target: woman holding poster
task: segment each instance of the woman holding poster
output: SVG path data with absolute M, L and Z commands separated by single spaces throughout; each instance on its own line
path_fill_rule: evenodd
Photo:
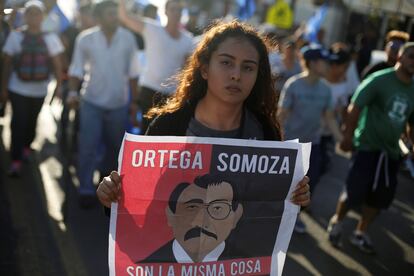
M 208 29 L 184 68 L 178 77 L 178 87 L 176 92 L 165 105 L 155 107 L 148 112 L 147 117 L 154 118 L 145 135 L 158 136 L 187 136 L 210 137 L 278 141 L 282 140 L 282 136 L 276 115 L 277 111 L 277 100 L 271 74 L 266 43 L 251 26 L 235 21 L 226 23 L 218 21 Z M 110 208 L 112 202 L 117 202 L 120 195 L 121 178 L 117 172 L 112 172 L 110 176 L 104 178 L 97 189 L 97 195 L 100 201 L 105 207 Z M 310 202 L 309 179 L 305 176 L 297 185 L 290 200 L 295 204 L 306 207 Z M 274 163 L 277 170 L 268 169 L 265 174 L 285 174 L 288 169 L 284 164 L 283 158 L 272 154 L 267 160 Z M 236 225 L 240 217 L 250 207 L 245 205 L 233 208 L 227 207 L 226 215 L 232 216 Z M 226 180 L 214 181 L 215 189 L 232 190 L 232 179 Z M 217 167 L 219 171 L 227 169 L 228 155 L 219 155 Z M 136 167 L 145 161 L 138 150 L 133 157 Z M 221 217 L 210 204 L 202 203 L 205 208 L 211 208 L 210 217 Z M 253 185 L 268 186 L 269 183 L 262 182 L 260 176 L 255 176 L 256 181 Z M 205 193 L 204 188 L 190 186 L 200 193 Z M 235 199 L 230 197 L 226 206 L 219 207 L 221 211 Z M 264 192 L 260 196 L 264 202 L 269 195 Z M 186 203 L 190 203 L 201 204 L 190 198 Z M 182 196 L 178 194 L 173 202 L 178 202 Z M 170 208 L 169 212 L 173 215 L 175 208 Z M 220 190 L 219 195 L 226 194 Z M 198 163 L 193 161 L 195 168 Z M 236 195 L 233 190 L 230 194 Z M 268 152 L 273 150 L 269 148 Z M 248 155 L 239 155 L 243 157 Z
M 265 42 L 252 27 L 243 23 L 233 21 L 228 23 L 218 22 L 208 30 L 178 77 L 179 85 L 176 92 L 164 106 L 153 107 L 146 116 L 154 118 L 145 135 L 195 136 L 267 140 L 281 140 L 282 136 L 279 123 L 276 116 L 277 110 L 277 101 L 271 74 L 267 47 Z M 111 203 L 117 201 L 120 181 L 119 175 L 114 171 L 110 176 L 104 178 L 98 187 L 97 194 L 98 198 L 103 205 L 110 208 Z M 293 203 L 306 207 L 310 202 L 308 179 L 306 176 L 298 185 L 297 189 L 292 198 Z

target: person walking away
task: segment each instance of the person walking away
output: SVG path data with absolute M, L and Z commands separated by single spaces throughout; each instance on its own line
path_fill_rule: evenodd
M 411 141 L 414 141 L 414 84 L 413 80 L 414 72 L 414 43 L 410 42 L 403 45 L 399 52 L 396 65 L 392 68 L 379 71 L 370 75 L 366 80 L 361 83 L 352 99 L 345 122 L 344 139 L 339 146 L 345 151 L 355 150 L 352 163 L 346 181 L 346 185 L 338 200 L 335 213 L 330 220 L 327 230 L 329 234 L 329 240 L 335 247 L 341 243 L 342 225 L 347 213 L 350 208 L 362 206 L 362 215 L 353 233 L 350 238 L 350 242 L 363 252 L 374 253 L 374 246 L 368 234 L 368 229 L 381 210 L 386 209 L 391 205 L 395 194 L 400 154 L 398 142 L 402 133 L 408 128 Z
M 351 58 L 350 54 L 346 48 L 341 46 L 337 42 L 330 47 L 329 64 L 329 69 L 325 77 L 326 82 L 330 89 L 332 94 L 332 104 L 334 112 L 334 116 L 340 126 L 342 124 L 350 98 L 354 92 L 351 83 L 347 81 L 346 74 Z M 321 151 L 322 155 L 321 164 L 321 176 L 329 169 L 330 157 L 334 151 L 334 139 L 332 134 L 326 124 L 322 121 Z
M 93 183 L 93 174 L 96 167 L 96 158 L 99 146 L 103 139 L 105 153 L 102 171 L 109 171 L 117 168 L 116 159 L 128 119 L 128 107 L 133 121 L 136 116 L 137 108 L 136 103 L 138 70 L 135 57 L 136 49 L 135 39 L 131 32 L 119 26 L 117 14 L 117 2 L 110 0 L 104 0 L 95 5 L 94 12 L 98 22 L 98 26 L 85 30 L 77 37 L 71 65 L 69 69 L 69 91 L 67 103 L 74 108 L 80 104 L 80 121 L 78 159 L 78 175 L 80 183 L 79 192 L 79 203 L 82 208 L 89 208 L 93 206 L 95 201 L 95 189 Z M 81 90 L 82 98 L 79 97 L 79 89 L 81 81 L 83 81 Z M 129 89 L 131 89 L 132 101 L 129 104 Z
M 61 61 L 59 55 L 65 50 L 57 35 L 51 33 L 47 34 L 43 33 L 41 29 L 42 22 L 44 17 L 45 7 L 42 2 L 35 0 L 26 2 L 24 14 L 26 25 L 21 31 L 12 31 L 7 39 L 3 49 L 3 73 L 1 91 L 1 101 L 3 104 L 10 98 L 12 108 L 11 129 L 11 166 L 9 170 L 9 175 L 15 177 L 20 175 L 22 167 L 22 161 L 28 158 L 31 151 L 30 146 L 35 137 L 37 119 L 47 92 L 51 74 L 54 73 L 56 81 L 55 95 L 60 96 L 61 84 L 61 74 L 62 70 Z
M 301 49 L 301 60 L 304 72 L 294 76 L 288 80 L 282 90 L 278 105 L 279 105 L 278 115 L 283 127 L 285 131 L 285 138 L 288 140 L 299 138 L 299 141 L 304 143 L 311 142 L 312 146 L 308 175 L 310 179 L 310 189 L 312 193 L 319 180 L 321 164 L 321 151 L 320 147 L 321 137 L 321 120 L 325 120 L 336 141 L 342 141 L 342 136 L 337 123 L 334 117 L 331 92 L 328 86 L 322 78 L 326 72 L 327 66 L 326 61 L 329 56 L 329 52 L 319 46 L 310 45 L 312 46 L 306 46 Z M 295 228 L 295 232 L 302 233 L 306 232 L 306 228 L 302 221 L 298 218 Z

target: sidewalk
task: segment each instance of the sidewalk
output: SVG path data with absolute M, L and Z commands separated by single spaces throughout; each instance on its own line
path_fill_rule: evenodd
M 51 106 L 44 104 L 39 118 L 37 138 L 31 146 L 36 150 L 24 166 L 22 175 L 19 179 L 9 178 L 6 174 L 9 163 L 8 153 L 9 139 L 8 118 L 2 119 L 0 125 L 4 125 L 0 148 L 1 164 L 0 179 L 4 181 L 0 188 L 6 191 L 0 197 L 1 202 L 9 202 L 9 207 L 2 205 L 1 221 L 5 221 L 5 227 L 1 227 L 2 239 L 7 239 L 7 243 L 1 243 L 0 258 L 0 275 L 72 275 L 76 276 L 89 275 L 108 275 L 107 260 L 108 226 L 109 220 L 104 215 L 100 206 L 90 210 L 82 210 L 78 207 L 76 183 L 72 182 L 73 167 L 66 166 L 67 162 L 61 152 L 56 140 L 57 132 L 55 116 L 60 113 L 60 106 L 55 104 Z
M 89 210 L 81 210 L 78 205 L 76 188 L 78 184 L 74 176 L 74 168 L 63 155 L 58 145 L 56 124 L 60 107 L 55 103 L 51 106 L 45 105 L 40 116 L 38 134 L 34 146 L 38 151 L 25 166 L 25 174 L 21 179 L 12 180 L 3 175 L 8 163 L 8 156 L 0 146 L 1 155 L 0 166 L 1 170 L 0 203 L 9 202 L 9 211 L 4 215 L 1 211 L 2 235 L 11 253 L 3 261 L 4 250 L 0 249 L 0 275 L 17 275 L 17 270 L 23 275 L 108 275 L 107 258 L 108 232 L 108 221 L 99 205 Z M 302 217 L 308 228 L 308 234 L 293 234 L 285 265 L 283 275 L 411 275 L 414 270 L 414 180 L 402 172 L 399 177 L 400 184 L 397 191 L 397 197 L 389 210 L 383 212 L 371 227 L 371 235 L 377 251 L 376 255 L 372 256 L 361 253 L 350 244 L 347 237 L 352 231 L 358 217 L 357 212 L 350 212 L 345 224 L 343 246 L 340 250 L 332 247 L 327 240 L 326 225 L 335 208 L 335 204 L 347 172 L 348 160 L 335 155 L 329 172 L 321 180 L 312 200 L 311 215 L 303 212 Z M 10 273 L 3 273 L 4 268 L 10 269 Z M 5 128 L 3 137 L 8 135 Z M 4 248 L 3 241 L 0 246 Z M 6 223 L 2 223 L 5 217 Z
M 24 164 L 22 177 L 18 179 L 14 179 L 7 177 L 5 173 L 8 166 L 8 155 L 4 149 L 3 140 L 0 140 L 1 172 L 0 179 L 1 219 L 1 226 L 0 231 L 1 237 L 0 255 L 1 259 L 0 264 L 0 275 L 65 275 L 62 267 L 59 249 L 56 246 L 51 229 L 48 225 L 50 221 L 47 215 L 41 179 L 36 164 L 32 158 L 28 162 Z

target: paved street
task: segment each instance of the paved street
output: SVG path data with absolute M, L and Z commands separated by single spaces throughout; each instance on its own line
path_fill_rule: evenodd
M 38 136 L 33 146 L 37 151 L 24 166 L 24 175 L 19 179 L 10 179 L 4 174 L 9 164 L 8 151 L 9 143 L 8 117 L 0 120 L 2 135 L 0 147 L 0 219 L 2 239 L 0 249 L 0 275 L 107 275 L 108 221 L 99 205 L 89 210 L 83 210 L 78 207 L 76 190 L 78 184 L 74 175 L 75 171 L 68 154 L 59 147 L 56 123 L 59 119 L 60 105 L 55 102 L 51 105 L 45 104 L 39 119 Z M 328 242 L 325 230 L 329 218 L 332 214 L 347 171 L 348 160 L 335 155 L 329 171 L 322 179 L 314 194 L 310 215 L 303 212 L 302 217 L 308 228 L 308 234 L 293 234 L 284 270 L 284 275 L 413 275 L 414 269 L 414 180 L 403 170 L 399 176 L 400 183 L 395 201 L 390 209 L 384 212 L 374 223 L 370 232 L 378 254 L 372 256 L 361 253 L 346 240 L 356 223 L 357 212 L 351 212 L 345 224 L 345 235 L 342 248 L 338 249 L 332 247 Z

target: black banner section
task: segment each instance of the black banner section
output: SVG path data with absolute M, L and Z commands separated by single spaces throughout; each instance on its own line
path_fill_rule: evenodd
M 228 246 L 232 248 L 232 253 L 236 257 L 252 257 L 271 256 L 274 248 L 279 227 L 284 209 L 284 201 L 289 190 L 294 172 L 297 154 L 297 150 L 291 149 L 248 147 L 232 146 L 214 145 L 213 150 L 210 169 L 211 173 L 216 173 L 225 175 L 231 181 L 237 184 L 239 196 L 244 211 L 242 217 L 226 242 Z

